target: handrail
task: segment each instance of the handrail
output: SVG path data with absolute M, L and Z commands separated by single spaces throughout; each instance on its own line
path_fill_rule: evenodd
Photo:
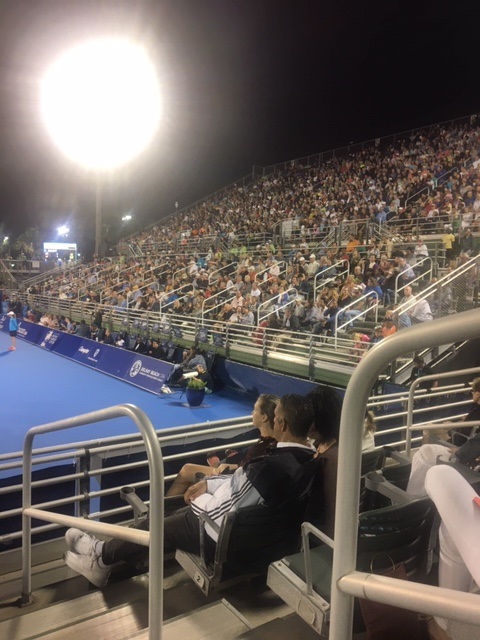
M 342 277 L 345 275 L 349 275 L 350 268 L 350 264 L 348 260 L 341 260 L 337 262 L 316 273 L 314 277 L 314 285 L 313 290 L 314 294 L 314 298 L 316 298 L 318 288 L 326 286 L 329 282 L 333 282 L 338 277 Z M 343 271 L 336 272 L 334 276 L 327 276 L 329 270 L 333 269 L 338 270 L 337 269 L 343 269 Z M 319 280 L 324 280 L 319 285 L 318 282 Z
M 32 580 L 31 575 L 31 518 L 35 517 L 44 520 L 77 527 L 85 531 L 103 533 L 149 546 L 150 565 L 156 569 L 150 572 L 148 604 L 149 640 L 162 640 L 163 604 L 163 555 L 164 488 L 162 452 L 151 421 L 142 410 L 132 404 L 123 404 L 31 428 L 25 436 L 23 452 L 24 461 L 23 470 L 22 531 L 22 604 L 31 603 Z M 32 509 L 32 453 L 34 436 L 112 419 L 119 417 L 127 417 L 132 419 L 138 428 L 144 440 L 150 471 L 150 534 L 137 532 L 113 525 L 104 523 L 94 523 L 81 518 L 75 518 L 58 514 Z
M 173 294 L 176 294 L 187 287 L 192 287 L 191 281 L 179 286 L 179 287 L 168 292 L 165 291 L 159 298 L 159 314 L 165 313 L 163 311 L 164 306 L 168 305 L 173 304 L 174 301 L 170 302 L 167 302 L 168 298 Z M 181 298 L 179 295 L 177 299 Z M 180 296 L 184 298 L 184 295 Z
M 408 394 L 407 415 L 407 420 L 406 449 L 406 453 L 410 455 L 411 447 L 412 430 L 413 422 L 413 408 L 415 392 L 419 385 L 420 384 L 430 380 L 440 380 L 453 377 L 471 375 L 480 373 L 480 367 L 476 367 L 455 372 L 448 372 L 422 376 L 413 381 Z
M 268 266 L 267 266 L 263 269 L 257 272 L 255 272 L 255 276 L 260 287 L 261 283 L 258 277 L 262 275 L 264 276 L 263 282 L 269 278 L 265 278 L 265 274 L 269 273 L 271 268 L 272 268 L 272 265 Z M 278 259 L 277 264 L 279 268 L 279 275 L 286 272 L 287 268 L 287 262 L 284 260 L 279 260 Z M 283 268 L 280 266 L 283 265 Z
M 343 308 L 342 306 L 335 316 L 335 339 L 339 330 L 353 324 L 354 321 L 364 316 L 372 310 L 375 310 L 375 323 L 377 323 L 378 315 L 379 297 L 377 291 L 371 291 L 354 300 Z M 356 317 L 343 323 L 342 325 L 338 326 L 338 316 L 340 312 L 345 312 L 347 309 L 355 307 L 358 303 L 363 301 L 366 303 L 372 296 L 376 299 L 375 303 L 362 309 Z
M 212 276 L 218 274 L 225 269 L 226 269 L 233 266 L 234 265 L 238 264 L 238 261 L 234 261 L 230 263 L 229 263 L 210 272 L 208 276 L 208 281 L 211 285 L 213 281 Z
M 412 286 L 412 284 L 423 279 L 427 274 L 433 275 L 433 261 L 431 257 L 427 256 L 415 263 L 414 267 L 410 265 L 404 270 L 399 273 L 396 278 L 395 282 L 395 286 L 394 301 L 396 305 L 398 298 L 399 292 L 403 290 L 407 286 Z M 430 260 L 430 268 L 425 272 L 421 273 L 417 276 L 399 287 L 398 282 L 400 277 L 411 269 L 414 270 L 414 268 L 425 263 Z
M 379 142 L 390 140 L 394 143 L 397 137 L 403 137 L 418 132 L 444 125 L 462 122 L 468 123 L 473 117 L 477 118 L 479 114 L 471 114 L 471 115 L 456 119 L 439 122 L 414 129 L 397 132 L 380 138 L 375 138 L 342 147 L 326 150 L 310 155 L 288 160 L 264 167 L 254 167 L 262 170 L 262 177 L 274 173 L 279 169 L 283 170 L 306 163 L 308 167 L 311 163 L 312 159 L 322 160 L 324 155 L 330 154 L 334 157 L 340 152 L 348 152 L 352 151 L 356 148 L 363 150 L 366 145 L 377 146 Z
M 229 298 L 225 298 L 225 294 L 234 289 L 234 287 L 230 287 L 214 294 L 208 298 L 204 298 L 202 302 L 202 306 L 201 317 L 203 323 L 206 313 L 209 313 L 216 309 L 225 305 L 226 304 L 231 304 L 235 298 L 235 295 Z M 211 307 L 208 305 L 216 298 L 222 299 L 220 302 Z M 206 309 L 207 305 L 209 307 Z
M 480 311 L 475 309 L 450 317 L 441 318 L 400 331 L 377 344 L 357 366 L 351 378 L 344 398 L 340 428 L 337 486 L 337 505 L 335 519 L 336 540 L 333 558 L 330 640 L 346 640 L 352 637 L 353 599 L 351 586 L 358 574 L 355 570 L 356 564 L 358 515 L 360 486 L 360 464 L 364 414 L 369 394 L 386 365 L 404 353 L 434 347 L 444 342 L 447 335 L 452 342 L 470 339 L 478 334 Z M 448 618 L 459 619 L 466 616 L 476 624 L 480 624 L 479 597 L 461 593 L 462 598 L 449 599 Z M 433 600 L 436 595 L 443 597 L 445 592 L 439 588 L 423 586 L 413 602 L 409 601 L 407 607 L 435 614 L 439 610 Z M 398 605 L 397 594 L 386 588 L 382 601 Z M 401 585 L 396 581 L 391 583 L 395 588 Z M 375 593 L 370 595 L 371 599 L 379 599 Z M 440 614 L 445 617 L 445 607 Z M 357 425 L 357 429 L 352 429 L 352 425 Z
M 413 301 L 408 301 L 396 309 L 395 312 L 398 315 L 405 313 L 412 309 L 419 301 L 427 298 L 446 284 L 453 281 L 459 276 L 464 274 L 477 264 L 480 260 L 480 256 L 474 256 L 464 264 L 459 266 L 453 271 L 447 274 L 436 282 L 431 284 L 421 291 L 421 296 L 415 296 Z
M 427 185 L 421 189 L 405 199 L 404 206 L 406 208 L 408 204 L 408 202 L 414 198 L 416 198 L 422 193 L 423 193 L 426 189 L 429 194 L 431 189 L 430 185 Z
M 258 305 L 257 310 L 257 326 L 259 326 L 261 322 L 271 315 L 283 309 L 285 309 L 292 304 L 292 300 L 290 298 L 290 292 L 292 292 L 292 295 L 297 295 L 298 291 L 295 287 L 291 287 L 280 294 L 280 293 L 269 299 L 264 301 Z M 274 309 L 263 315 L 261 315 L 260 310 L 264 308 L 267 309 L 273 304 L 275 307 L 275 299 L 281 298 L 279 296 L 284 294 L 288 294 L 288 301 L 282 304 L 280 304 Z

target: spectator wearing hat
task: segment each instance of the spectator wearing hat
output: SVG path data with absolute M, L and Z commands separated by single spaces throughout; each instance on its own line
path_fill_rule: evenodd
M 8 314 L 9 320 L 9 332 L 11 339 L 11 346 L 9 347 L 9 351 L 16 350 L 16 339 L 18 328 L 18 322 L 14 312 L 9 310 Z
M 372 336 L 370 338 L 370 345 L 374 345 L 381 341 L 384 337 L 382 333 L 382 329 L 383 329 L 382 325 L 376 325 L 374 329 Z
M 424 362 L 424 358 L 419 355 L 415 355 L 413 359 L 413 366 L 410 378 L 408 379 L 406 384 L 410 385 L 417 379 L 422 377 L 431 375 L 434 373 L 432 368 Z M 419 383 L 418 387 L 422 389 L 426 389 L 428 391 L 438 386 L 438 381 L 434 380 L 427 380 Z

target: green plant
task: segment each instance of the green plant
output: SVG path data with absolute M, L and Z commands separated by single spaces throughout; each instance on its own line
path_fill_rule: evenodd
M 187 387 L 189 389 L 195 389 L 199 390 L 204 389 L 206 385 L 204 381 L 197 377 L 193 377 L 188 380 Z

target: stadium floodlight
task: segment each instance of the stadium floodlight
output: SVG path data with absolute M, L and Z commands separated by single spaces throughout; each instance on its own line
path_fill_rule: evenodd
M 97 174 L 97 197 L 96 252 L 98 253 L 101 237 L 101 217 L 99 187 L 99 176 L 101 172 L 113 170 L 127 163 L 148 146 L 158 128 L 161 114 L 161 100 L 159 83 L 155 69 L 145 49 L 141 46 L 125 38 L 111 38 L 96 39 L 79 45 L 69 50 L 50 66 L 40 84 L 40 107 L 42 119 L 53 141 L 67 157 Z
M 57 231 L 58 235 L 66 235 L 69 233 L 70 229 L 66 225 L 62 225 L 57 228 Z
M 122 216 L 122 220 L 123 222 L 127 222 L 131 220 L 132 219 L 132 215 L 131 214 L 127 214 Z

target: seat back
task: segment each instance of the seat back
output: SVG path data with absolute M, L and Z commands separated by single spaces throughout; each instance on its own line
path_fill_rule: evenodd
M 263 505 L 258 505 L 244 508 L 227 515 L 223 530 L 223 536 L 227 540 L 224 548 L 220 538 L 216 548 L 215 563 L 222 562 L 222 577 L 225 578 L 240 574 L 259 574 L 267 570 L 269 564 L 274 561 L 299 550 L 300 544 L 301 523 L 303 518 L 304 505 L 300 502 L 295 505 L 274 508 Z
M 207 595 L 214 589 L 220 589 L 233 583 L 266 573 L 270 563 L 295 552 L 300 548 L 301 532 L 301 522 L 303 518 L 303 506 L 300 502 L 294 505 L 275 508 L 259 505 L 243 508 L 227 514 L 222 523 L 217 543 L 215 547 L 208 536 L 204 537 L 202 557 L 177 549 L 175 556 L 177 561 L 200 589 Z
M 357 566 L 358 570 L 380 572 L 384 569 L 391 568 L 392 564 L 404 563 L 408 576 L 415 577 L 425 571 L 430 533 L 436 509 L 429 497 L 399 505 L 394 505 L 359 514 Z
M 429 539 L 435 512 L 434 504 L 427 498 L 400 505 L 395 505 L 365 513 L 359 514 L 357 569 L 361 571 L 380 573 L 398 563 L 403 563 L 410 578 L 420 578 L 427 568 Z M 267 583 L 275 593 L 296 610 L 299 615 L 323 637 L 330 615 L 330 611 L 333 550 L 324 544 L 310 550 L 312 592 L 308 591 L 304 552 L 286 557 L 280 561 L 272 563 L 269 568 Z
M 364 476 L 368 473 L 372 471 L 378 470 L 382 468 L 385 462 L 386 456 L 385 452 L 383 448 L 379 448 L 368 452 L 362 453 L 361 470 L 361 475 Z

